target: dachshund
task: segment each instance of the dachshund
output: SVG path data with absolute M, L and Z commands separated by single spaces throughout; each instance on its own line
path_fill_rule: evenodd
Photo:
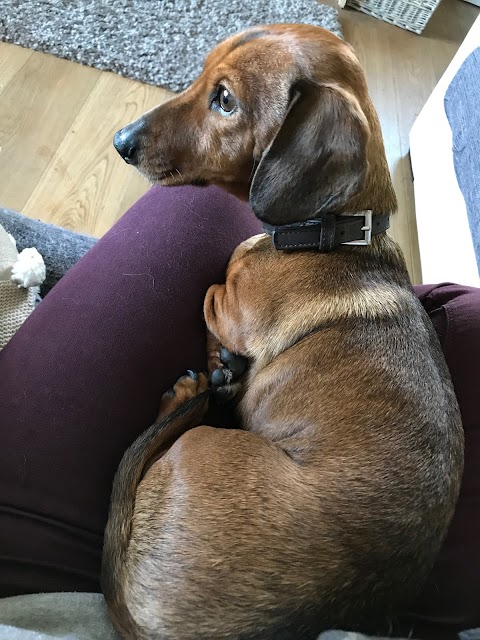
M 211 286 L 205 296 L 204 313 L 209 335 L 209 370 L 219 367 L 219 347 L 248 359 L 249 369 L 235 384 L 242 384 L 236 407 L 242 422 L 239 429 L 215 428 L 202 424 L 210 394 L 207 374 L 189 372 L 161 399 L 159 418 L 125 453 L 114 480 L 102 562 L 102 587 L 113 622 L 123 638 L 142 640 L 310 640 L 328 628 L 346 628 L 378 632 L 408 606 L 429 573 L 453 514 L 463 469 L 463 434 L 459 411 L 449 374 L 434 329 L 412 290 L 402 253 L 387 231 L 385 221 L 397 208 L 378 119 L 369 97 L 364 74 L 351 46 L 327 31 L 310 25 L 270 25 L 250 29 L 225 41 L 208 55 L 202 73 L 190 88 L 118 132 L 113 142 L 122 157 L 154 182 L 164 185 L 215 184 L 248 201 L 269 232 L 244 241 L 231 256 L 225 283 Z M 361 243 L 345 243 L 352 223 Z

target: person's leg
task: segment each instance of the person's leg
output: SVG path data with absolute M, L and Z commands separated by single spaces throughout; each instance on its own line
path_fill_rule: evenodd
M 210 284 L 223 281 L 228 258 L 239 243 L 261 229 L 249 207 L 217 188 L 180 188 L 153 188 L 59 281 L 0 354 L 0 596 L 40 591 L 97 590 L 102 542 L 113 475 L 124 451 L 140 432 L 153 423 L 162 393 L 187 369 L 206 369 L 205 333 L 202 309 L 204 295 Z
M 413 607 L 414 614 L 409 622 L 414 628 L 412 637 L 424 640 L 452 640 L 461 629 L 480 627 L 480 406 L 479 391 L 480 369 L 480 289 L 450 284 L 415 287 L 415 291 L 434 324 L 441 343 L 452 378 L 461 411 L 465 437 L 465 467 L 459 499 L 448 534 L 427 584 Z

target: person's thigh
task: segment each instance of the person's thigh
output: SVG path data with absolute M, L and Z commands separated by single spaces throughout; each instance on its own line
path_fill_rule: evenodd
M 217 188 L 157 188 L 152 189 L 61 279 L 0 354 L 0 596 L 40 591 L 97 590 L 103 531 L 107 515 L 112 478 L 125 449 L 155 418 L 161 395 L 187 368 L 201 370 L 206 368 L 205 332 L 202 309 L 205 292 L 212 283 L 222 282 L 229 258 L 237 244 L 261 230 L 250 208 Z
M 460 495 L 449 531 L 428 581 L 414 605 L 410 623 L 414 630 L 412 636 L 428 640 L 450 640 L 457 637 L 459 631 L 467 628 L 480 627 L 480 400 L 479 391 L 480 369 L 480 289 L 450 284 L 415 286 L 415 291 L 434 324 L 442 346 L 451 375 L 461 412 L 465 436 L 465 465 Z

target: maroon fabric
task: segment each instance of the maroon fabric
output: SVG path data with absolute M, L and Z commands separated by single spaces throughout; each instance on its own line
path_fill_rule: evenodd
M 449 640 L 456 637 L 456 631 L 468 628 L 480 627 L 480 389 L 480 289 L 450 284 L 415 287 L 416 293 L 433 322 L 440 339 L 452 377 L 461 412 L 465 435 L 465 466 L 460 496 L 452 524 L 427 586 L 414 607 L 415 619 L 424 621 L 413 625 L 416 637 L 430 640 Z
M 210 284 L 222 281 L 231 252 L 243 240 L 259 232 L 260 225 L 248 206 L 217 188 L 154 188 L 148 193 L 61 279 L 0 354 L 0 596 L 42 591 L 97 591 L 103 529 L 106 521 L 112 477 L 126 447 L 154 420 L 161 395 L 187 368 L 202 370 L 207 366 L 202 306 L 205 293 Z

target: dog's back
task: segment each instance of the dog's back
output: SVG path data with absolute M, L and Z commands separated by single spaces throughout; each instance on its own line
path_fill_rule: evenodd
M 360 623 L 363 613 L 353 603 L 358 603 L 372 623 L 375 610 L 385 617 L 403 602 L 414 597 L 430 570 L 452 516 L 461 481 L 463 454 L 463 434 L 459 410 L 441 348 L 431 323 L 410 286 L 401 251 L 390 238 L 376 240 L 370 249 L 346 249 L 334 257 L 316 253 L 282 254 L 271 249 L 267 238 L 253 248 L 235 270 L 235 297 L 242 301 L 243 316 L 258 317 L 249 326 L 249 345 L 259 345 L 257 367 L 253 367 L 241 407 L 245 427 L 277 444 L 305 472 L 304 489 L 308 497 L 302 533 L 316 547 L 303 558 L 331 559 L 331 568 L 345 579 L 330 586 L 329 596 L 338 604 L 332 610 L 345 612 L 352 605 L 350 624 Z M 325 581 L 325 566 L 317 568 L 317 580 Z M 265 274 L 261 285 L 254 283 L 257 273 Z M 339 622 L 327 607 L 332 627 Z M 265 313 L 253 311 L 261 299 Z M 263 341 L 256 331 L 256 323 L 265 332 Z M 257 304 L 245 302 L 246 290 Z M 324 553 L 333 540 L 336 548 Z M 270 298 L 275 299 L 275 314 Z

